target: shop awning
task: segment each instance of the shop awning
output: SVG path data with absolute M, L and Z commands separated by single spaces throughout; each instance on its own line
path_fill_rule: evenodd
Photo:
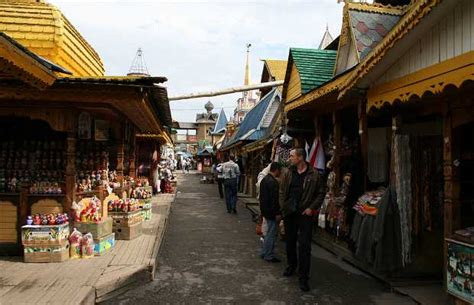
M 416 96 L 421 98 L 425 93 L 429 92 L 435 94 L 439 94 L 448 86 L 453 86 L 460 88 L 462 84 L 468 81 L 474 81 L 474 51 L 470 52 L 429 67 L 403 77 L 372 88 L 368 91 L 367 104 L 367 109 L 380 108 L 386 104 L 391 104 L 397 101 L 402 102 L 408 101 L 411 97 Z
M 52 86 L 45 90 L 39 91 L 33 88 L 28 88 L 16 83 L 4 83 L 0 84 L 1 97 L 0 102 L 4 108 L 10 107 L 14 108 L 21 104 L 24 107 L 31 107 L 36 108 L 44 105 L 58 109 L 62 108 L 81 109 L 89 110 L 98 109 L 115 113 L 120 116 L 128 118 L 139 129 L 140 133 L 149 134 L 161 134 L 165 132 L 164 124 L 171 124 L 171 115 L 166 88 L 152 83 L 146 84 L 142 78 L 132 78 L 126 79 L 119 77 L 115 78 L 60 78 Z M 165 80 L 165 78 L 159 78 L 156 80 Z

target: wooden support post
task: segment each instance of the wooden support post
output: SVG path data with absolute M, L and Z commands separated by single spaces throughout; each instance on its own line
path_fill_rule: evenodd
M 454 147 L 453 138 L 453 123 L 452 114 L 446 101 L 445 106 L 443 124 L 443 164 L 444 186 L 444 237 L 447 238 L 451 237 L 455 230 L 460 229 L 461 224 L 460 205 L 459 196 L 460 188 L 458 171 L 456 166 L 454 166 L 454 160 L 453 151 Z M 444 246 L 444 267 L 447 263 L 447 244 L 445 241 Z M 443 271 L 444 275 L 444 279 L 446 279 L 446 271 L 445 267 Z M 444 280 L 444 286 L 446 286 L 446 282 Z
M 367 100 L 363 99 L 359 101 L 358 107 L 359 129 L 360 143 L 361 147 L 360 148 L 363 164 L 363 182 L 364 190 L 368 189 L 367 188 L 367 179 L 366 179 L 368 171 L 368 139 L 367 122 L 366 101 Z
M 117 174 L 117 178 L 120 184 L 121 183 L 122 184 L 124 180 L 124 150 L 125 146 L 123 136 L 119 141 L 119 143 L 117 149 L 117 169 L 116 167 Z
M 341 140 L 341 121 L 340 112 L 336 110 L 333 113 L 333 126 L 334 148 L 334 159 L 333 170 L 335 174 L 335 181 L 334 185 L 333 194 L 337 195 L 339 191 L 339 186 L 341 182 L 340 163 Z
M 130 177 L 135 178 L 136 176 L 136 133 L 134 129 L 132 132 L 131 139 L 129 157 L 129 168 L 130 174 L 129 172 Z
M 75 165 L 76 155 L 76 136 L 75 132 L 68 132 L 66 142 L 66 175 L 65 179 L 66 197 L 66 202 L 65 211 L 68 212 L 71 210 L 72 204 L 75 199 L 76 183 L 76 169 Z

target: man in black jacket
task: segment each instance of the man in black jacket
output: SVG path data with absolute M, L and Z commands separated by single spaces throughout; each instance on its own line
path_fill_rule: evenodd
M 270 171 L 268 175 L 263 178 L 260 184 L 260 208 L 262 217 L 264 217 L 267 224 L 267 230 L 262 247 L 261 256 L 266 262 L 282 262 L 277 258 L 275 257 L 274 250 L 275 243 L 278 233 L 278 229 L 281 219 L 281 215 L 279 203 L 279 183 L 276 179 L 280 176 L 281 166 L 278 162 L 273 162 L 270 166 Z
M 310 164 L 306 163 L 306 151 L 301 148 L 297 148 L 290 151 L 290 159 L 291 167 L 282 171 L 280 179 L 280 189 L 279 198 L 285 227 L 287 260 L 288 266 L 283 276 L 292 276 L 299 266 L 299 275 L 300 289 L 305 292 L 310 290 L 308 282 L 310 272 L 311 256 L 311 247 L 313 224 L 313 216 L 315 211 L 321 207 L 325 194 L 325 184 L 322 177 L 319 174 Z

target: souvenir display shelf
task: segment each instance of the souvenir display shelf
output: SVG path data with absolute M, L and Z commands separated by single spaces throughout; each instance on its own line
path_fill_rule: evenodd
M 0 243 L 0 253 L 11 255 L 18 254 L 24 250 L 29 254 L 27 260 L 37 261 L 48 260 L 45 254 L 39 254 L 44 248 L 31 248 L 22 249 L 22 225 L 26 224 L 26 216 L 37 203 L 49 201 L 62 206 L 60 211 L 64 208 L 66 188 L 65 190 L 66 144 L 64 136 L 51 130 L 35 127 L 38 132 L 33 138 L 29 132 L 33 126 L 26 131 L 22 129 L 10 129 L 3 126 L 0 129 L 0 211 L 3 215 L 0 225 L 0 235 L 3 239 Z
M 65 177 L 65 156 L 64 141 L 57 141 L 51 140 L 39 141 L 27 140 L 21 141 L 5 140 L 0 147 L 0 193 L 19 193 L 23 187 L 27 187 L 30 194 L 44 194 L 51 195 L 64 193 Z

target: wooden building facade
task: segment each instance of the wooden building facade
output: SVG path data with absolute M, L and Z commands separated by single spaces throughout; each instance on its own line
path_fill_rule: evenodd
M 389 277 L 425 277 L 442 279 L 449 293 L 455 296 L 458 304 L 473 302 L 468 296 L 456 290 L 457 281 L 470 282 L 453 270 L 452 265 L 459 254 L 453 254 L 453 239 L 458 241 L 457 234 L 473 227 L 473 172 L 474 114 L 473 110 L 474 68 L 473 3 L 469 1 L 414 1 L 404 7 L 385 7 L 379 4 L 345 3 L 343 25 L 333 79 L 296 98 L 291 94 L 292 82 L 285 82 L 289 94 L 284 94 L 285 108 L 290 119 L 289 131 L 293 126 L 299 147 L 312 134 L 332 134 L 331 145 L 324 146 L 331 161 L 330 186 L 328 181 L 328 201 L 341 199 L 348 164 L 360 174 L 352 175 L 352 192 L 348 194 L 350 203 L 341 211 L 348 211 L 382 186 L 397 193 L 396 204 L 402 220 L 396 228 L 401 232 L 401 240 L 395 242 L 403 256 L 395 267 L 385 271 L 377 268 L 377 260 L 370 262 L 361 258 L 353 233 L 357 216 L 346 215 L 342 222 L 336 217 L 337 229 L 331 226 L 331 215 L 325 213 L 326 223 L 317 229 L 325 245 L 363 268 L 378 274 L 382 273 Z M 368 13 L 388 26 L 370 46 L 362 45 L 366 30 L 371 30 L 370 23 L 360 24 Z M 351 162 L 346 162 L 346 144 L 355 140 L 349 155 Z M 366 214 L 360 218 L 365 222 L 371 217 Z M 469 248 L 469 242 L 464 238 L 463 245 Z
M 71 25 L 64 20 L 54 25 L 67 28 L 63 33 L 64 44 L 51 48 L 61 56 L 72 56 L 67 69 L 34 53 L 4 33 L 0 33 L 0 254 L 16 254 L 20 252 L 20 227 L 25 224 L 27 216 L 37 213 L 58 213 L 71 211 L 72 203 L 84 197 L 98 196 L 102 201 L 107 195 L 105 180 L 119 196 L 127 196 L 127 185 L 137 174 L 136 162 L 137 137 L 154 135 L 152 140 L 162 144 L 171 142 L 167 126 L 171 126 L 171 117 L 166 88 L 159 85 L 167 80 L 163 77 L 104 77 L 102 63 L 96 54 Z M 1 14 L 11 14 L 21 26 L 14 27 L 9 23 L 12 19 L 1 19 L 0 26 L 17 36 L 15 31 L 26 25 L 31 14 L 55 9 L 41 1 L 32 3 L 21 2 L 9 3 L 0 5 Z M 31 35 L 28 44 L 34 46 L 38 37 Z M 41 24 L 46 28 L 50 24 L 46 16 Z M 77 69 L 71 65 L 83 66 L 84 71 Z M 69 41 L 68 34 L 78 41 Z M 53 18 L 64 16 L 52 13 Z

